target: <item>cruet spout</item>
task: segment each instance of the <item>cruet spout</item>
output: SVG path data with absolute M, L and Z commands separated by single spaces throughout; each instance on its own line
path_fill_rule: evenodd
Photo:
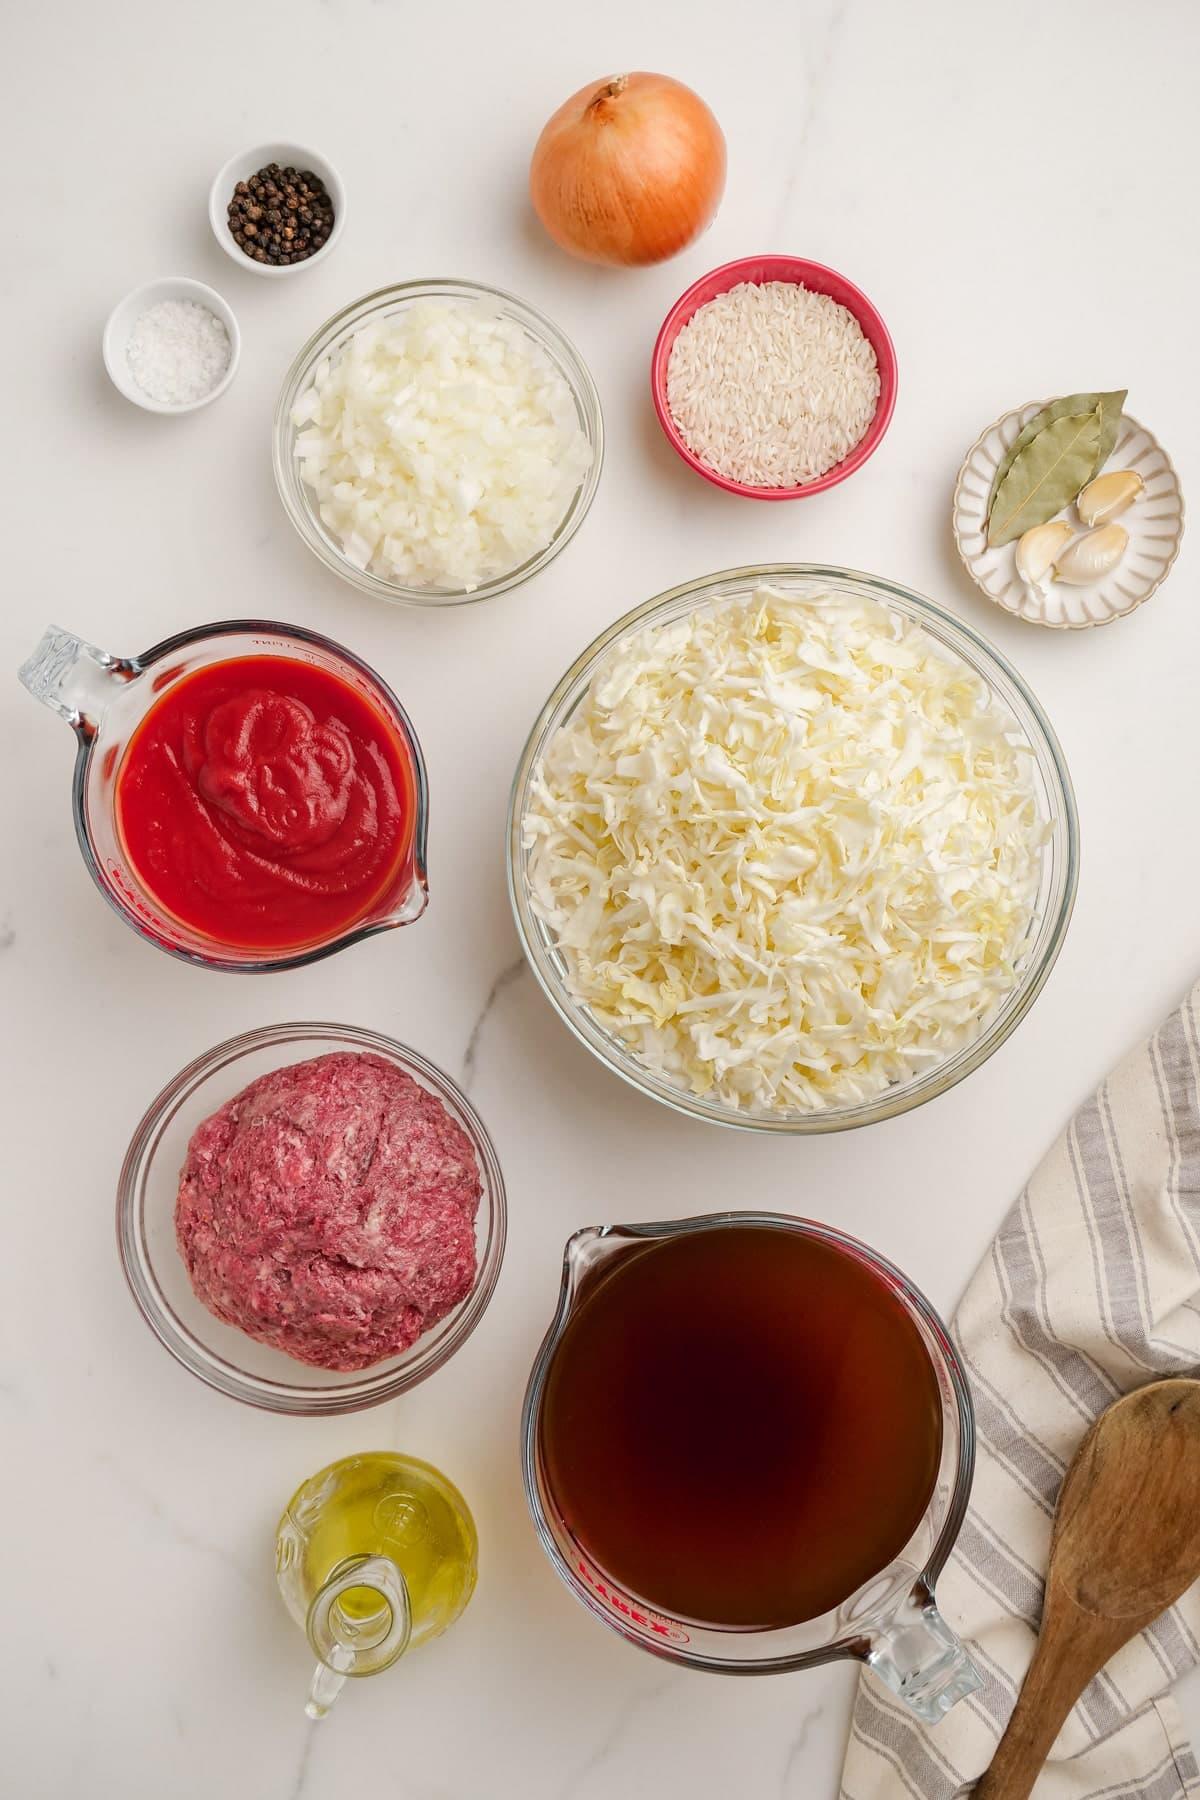
M 347 1678 L 371 1675 L 390 1667 L 407 1650 L 413 1625 L 409 1594 L 403 1571 L 387 1556 L 353 1556 L 339 1564 L 315 1595 L 306 1621 L 308 1640 L 318 1659 L 305 1709 L 311 1719 L 322 1719 L 337 1698 Z
M 33 696 L 63 717 L 82 738 L 93 737 L 110 702 L 114 685 L 121 685 L 140 672 L 140 665 L 133 659 L 117 657 L 53 625 L 47 628 L 40 643 L 18 672 L 19 679 Z

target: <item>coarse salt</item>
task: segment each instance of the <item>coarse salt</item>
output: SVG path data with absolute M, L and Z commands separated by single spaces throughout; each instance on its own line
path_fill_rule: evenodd
M 224 377 L 230 363 L 231 347 L 225 324 L 203 304 L 188 300 L 163 300 L 144 310 L 135 321 L 127 345 L 127 361 L 136 386 L 150 399 L 162 405 L 185 406 L 206 398 Z

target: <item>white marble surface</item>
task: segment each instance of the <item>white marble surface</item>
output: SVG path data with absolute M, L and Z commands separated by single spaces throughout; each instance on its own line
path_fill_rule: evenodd
M 900 1261 L 948 1310 L 1022 1180 L 1077 1100 L 1197 973 L 1196 691 L 1200 628 L 1192 543 L 1159 596 L 1129 622 L 1070 638 L 1037 632 L 987 605 L 955 564 L 948 513 L 958 459 L 990 417 L 1035 395 L 1122 384 L 1200 494 L 1194 383 L 1198 12 L 1188 4 L 908 4 L 607 0 L 602 7 L 281 0 L 175 9 L 129 0 L 117 12 L 72 0 L 10 17 L 3 60 L 6 546 L 1 661 L 12 672 L 49 618 L 123 652 L 213 616 L 259 612 L 327 630 L 378 666 L 409 703 L 433 772 L 432 905 L 421 924 L 284 978 L 214 977 L 159 956 L 109 914 L 87 880 L 69 829 L 69 733 L 8 681 L 0 691 L 5 824 L 0 896 L 7 1114 L 1 1387 L 5 1628 L 0 1635 L 1 1786 L 15 1800 L 97 1796 L 309 1800 L 367 1791 L 422 1800 L 646 1800 L 664 1794 L 818 1800 L 835 1792 L 853 1672 L 738 1683 L 666 1669 L 605 1633 L 563 1591 L 535 1544 L 520 1492 L 515 1435 L 524 1377 L 553 1302 L 561 1243 L 577 1224 L 758 1202 L 832 1219 Z M 675 581 L 746 560 L 837 560 L 908 581 L 991 633 L 1030 678 L 1060 731 L 1077 783 L 1085 847 L 1077 917 L 1052 982 L 1018 1035 L 965 1085 L 917 1114 L 846 1138 L 768 1142 L 681 1121 L 623 1087 L 567 1035 L 520 968 L 504 892 L 500 836 L 510 772 L 530 720 L 562 668 L 610 617 Z M 379 1026 L 468 1077 L 506 1166 L 512 1211 L 508 1262 L 489 1315 L 455 1363 L 398 1405 L 328 1423 L 262 1417 L 210 1393 L 167 1360 L 135 1313 L 116 1266 L 113 1185 L 128 1134 L 152 1092 L 197 1050 L 262 1021 L 321 1016 Z M 267 425 L 282 371 L 307 332 L 344 301 L 394 279 L 449 272 L 507 285 L 554 314 L 592 363 L 607 413 L 609 459 L 591 519 L 548 574 L 492 604 L 440 614 L 393 612 L 337 583 L 298 544 L 272 490 Z M 682 468 L 662 441 L 647 396 L 647 357 L 662 313 L 693 277 L 730 256 L 783 249 L 832 263 L 866 288 L 891 323 L 901 366 L 900 404 L 884 448 L 853 481 L 808 503 L 765 508 L 720 495 Z M 273 1590 L 271 1526 L 297 1480 L 338 1453 L 398 1444 L 442 1463 L 471 1497 L 482 1535 L 478 1599 L 451 1636 L 390 1676 L 356 1687 L 319 1729 L 300 1714 L 310 1657 Z M 578 83 L 623 65 L 668 69 L 708 97 L 729 135 L 729 192 L 712 233 L 673 264 L 643 273 L 592 272 L 544 242 L 523 200 L 527 154 L 543 119 Z M 103 318 L 127 287 L 168 271 L 198 275 L 229 297 L 244 330 L 242 371 L 218 405 L 184 421 L 143 416 L 109 389 L 98 355 Z M 208 235 L 206 185 L 231 151 L 280 131 L 325 150 L 341 167 L 351 198 L 345 239 L 328 264 L 285 284 L 235 269 Z

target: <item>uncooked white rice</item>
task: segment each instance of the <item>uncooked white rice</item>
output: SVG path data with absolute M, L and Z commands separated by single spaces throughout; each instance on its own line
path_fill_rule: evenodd
M 698 458 L 722 476 L 746 485 L 771 487 L 800 486 L 816 480 L 848 455 L 868 430 L 881 392 L 876 354 L 853 315 L 837 301 L 795 283 L 741 283 L 699 308 L 678 335 L 668 362 L 666 389 L 669 410 L 686 444 Z

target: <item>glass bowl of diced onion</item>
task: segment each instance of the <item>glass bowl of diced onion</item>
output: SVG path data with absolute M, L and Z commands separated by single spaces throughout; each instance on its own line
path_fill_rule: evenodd
M 1074 905 L 1078 872 L 1078 821 L 1069 772 L 1048 718 L 1018 672 L 970 626 L 935 603 L 883 578 L 835 567 L 784 564 L 732 569 L 676 587 L 627 613 L 584 650 L 560 680 L 535 721 L 515 773 L 507 830 L 508 886 L 518 934 L 527 960 L 555 1011 L 589 1050 L 630 1085 L 683 1114 L 723 1125 L 764 1132 L 806 1134 L 843 1130 L 893 1117 L 945 1092 L 981 1065 L 1014 1032 L 1045 985 L 1062 945 Z M 540 903 L 532 840 L 524 822 L 544 808 L 543 771 L 548 750 L 560 732 L 583 714 L 598 676 L 610 672 L 631 640 L 649 629 L 693 620 L 709 608 L 750 603 L 764 585 L 789 598 L 876 602 L 895 615 L 898 632 L 914 625 L 929 637 L 933 656 L 962 666 L 1016 751 L 1037 817 L 1026 876 L 1031 905 L 1026 928 L 992 1009 L 981 1015 L 976 1033 L 940 1059 L 927 1058 L 867 1096 L 827 1103 L 760 1104 L 730 1097 L 686 1067 L 677 1073 L 670 1057 L 650 1061 L 633 1047 L 645 1024 L 619 1029 L 598 1016 L 580 996 L 577 972 L 546 915 L 543 885 Z M 605 773 L 619 772 L 617 742 L 604 742 Z M 607 808 L 603 779 L 586 780 L 589 799 Z M 580 869 L 581 892 L 594 892 L 595 869 Z M 622 864 L 639 853 L 628 848 L 633 831 L 614 853 Z M 698 784 L 689 805 L 706 807 Z M 610 686 L 627 691 L 619 669 Z M 578 954 L 595 953 L 590 942 Z
M 553 322 L 527 303 L 501 290 L 459 279 L 426 279 L 383 288 L 343 308 L 318 329 L 298 353 L 286 376 L 276 404 L 273 431 L 273 461 L 276 483 L 287 514 L 306 545 L 330 569 L 362 591 L 398 605 L 445 606 L 486 599 L 517 586 L 546 567 L 567 545 L 585 518 L 598 487 L 603 457 L 603 420 L 596 384 L 578 351 Z M 403 583 L 382 570 L 378 556 L 365 556 L 363 547 L 322 517 L 320 497 L 304 479 L 296 442 L 306 428 L 305 401 L 320 367 L 335 362 L 351 338 L 365 326 L 382 323 L 393 315 L 428 301 L 472 304 L 529 338 L 534 356 L 560 378 L 570 399 L 568 409 L 590 452 L 590 462 L 573 490 L 563 494 L 562 512 L 548 538 L 536 550 L 474 582 Z

